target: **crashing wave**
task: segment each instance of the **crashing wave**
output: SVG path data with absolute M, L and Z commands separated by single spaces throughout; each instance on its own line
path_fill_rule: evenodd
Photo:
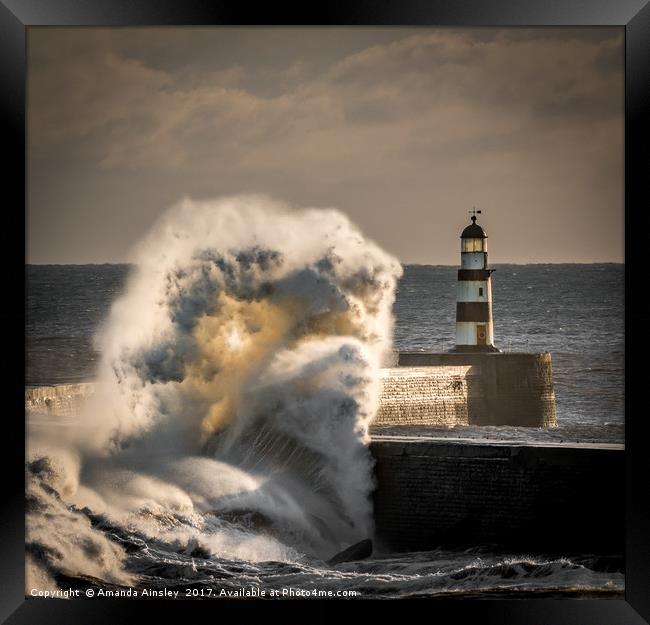
M 253 561 L 294 561 L 304 553 L 322 558 L 372 534 L 372 461 L 367 449 L 369 426 L 377 410 L 380 366 L 391 353 L 392 307 L 400 263 L 363 237 L 344 215 L 332 209 L 295 211 L 263 198 L 248 196 L 209 202 L 184 201 L 165 215 L 136 250 L 136 266 L 123 296 L 116 301 L 97 339 L 102 356 L 97 390 L 74 426 L 62 432 L 43 424 L 31 429 L 28 496 L 33 500 L 28 535 L 30 557 L 49 578 L 59 570 L 116 582 L 129 578 L 118 531 L 110 540 L 92 524 L 95 518 L 133 536 L 183 552 Z M 53 468 L 61 458 L 76 458 L 61 472 Z M 48 528 L 40 521 L 45 511 L 55 519 Z

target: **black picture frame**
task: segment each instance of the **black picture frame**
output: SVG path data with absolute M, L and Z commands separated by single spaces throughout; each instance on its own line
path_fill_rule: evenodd
M 9 623 L 107 623 L 151 619 L 151 602 L 116 600 L 26 600 L 24 594 L 24 482 L 18 477 L 24 465 L 24 447 L 19 443 L 20 433 L 9 434 L 8 426 L 23 409 L 24 341 L 18 329 L 25 326 L 24 284 L 26 175 L 25 168 L 26 28 L 31 26 L 224 25 L 313 25 L 542 26 L 616 25 L 625 27 L 625 211 L 626 421 L 625 425 L 626 465 L 626 507 L 625 600 L 436 600 L 427 603 L 427 616 L 433 620 L 441 617 L 490 623 L 570 623 L 635 624 L 650 621 L 650 513 L 645 476 L 650 474 L 645 391 L 646 330 L 650 327 L 650 307 L 645 296 L 645 263 L 650 261 L 647 177 L 650 173 L 650 75 L 650 7 L 647 0 L 506 0 L 502 1 L 470 0 L 447 2 L 428 0 L 351 0 L 292 7 L 270 3 L 255 8 L 242 3 L 199 0 L 161 1 L 157 0 L 0 0 L 0 105 L 2 129 L 4 207 L 1 252 L 5 286 L 0 314 L 5 336 L 1 378 L 5 387 L 5 479 L 1 512 L 0 620 Z M 169 618 L 186 614 L 187 604 L 166 601 L 163 608 Z M 226 607 L 246 612 L 252 602 L 230 602 Z M 190 606 L 204 609 L 215 610 L 212 602 L 201 601 Z M 343 605 L 338 602 L 329 602 L 321 615 Z M 401 609 L 397 603 L 387 602 L 381 610 Z M 552 531 L 562 532 L 560 518 Z M 218 618 L 226 617 L 220 604 Z

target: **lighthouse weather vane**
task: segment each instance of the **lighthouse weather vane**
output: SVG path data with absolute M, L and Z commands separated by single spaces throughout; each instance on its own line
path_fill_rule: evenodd
M 479 209 L 476 209 L 474 206 L 473 209 L 469 211 L 468 211 L 471 215 L 472 213 L 472 221 L 475 221 L 476 219 L 475 215 L 477 214 L 481 214 L 483 212 Z

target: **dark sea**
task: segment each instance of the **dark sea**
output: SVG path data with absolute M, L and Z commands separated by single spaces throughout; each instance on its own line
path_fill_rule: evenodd
M 428 428 L 408 431 L 410 435 L 532 441 L 624 443 L 624 266 L 620 264 L 598 264 L 510 265 L 494 265 L 493 284 L 493 308 L 496 346 L 503 351 L 552 353 L 558 427 L 553 429 L 489 427 Z M 297 563 L 231 561 L 199 558 L 150 545 L 143 550 L 137 538 L 111 530 L 111 536 L 129 550 L 131 571 L 145 576 L 151 588 L 207 588 L 218 580 L 220 587 L 236 590 L 245 582 L 256 587 L 357 589 L 365 597 L 437 596 L 441 597 L 572 596 L 620 597 L 624 587 L 623 566 L 599 565 L 601 554 L 546 554 L 502 553 L 484 545 L 461 551 L 438 550 L 411 554 L 378 554 L 368 560 L 331 567 L 307 559 Z M 34 386 L 92 381 L 99 357 L 93 343 L 93 335 L 124 286 L 129 265 L 27 266 L 26 384 Z M 455 330 L 456 266 L 406 265 L 394 307 L 396 322 L 394 346 L 396 350 L 446 351 L 453 346 Z M 375 430 L 374 435 L 405 433 L 398 427 Z M 92 586 L 95 581 L 68 580 L 72 586 Z
M 552 356 L 559 428 L 546 432 L 528 428 L 463 428 L 462 435 L 472 437 L 535 438 L 589 442 L 624 442 L 624 266 L 620 264 L 542 264 L 538 265 L 496 265 L 493 277 L 493 309 L 496 346 L 503 351 L 526 352 L 550 352 Z M 92 380 L 98 360 L 92 337 L 106 315 L 113 300 L 121 291 L 129 269 L 129 265 L 30 265 L 27 269 L 28 300 L 27 313 L 27 385 L 38 385 L 80 382 Z M 453 346 L 455 337 L 456 266 L 408 265 L 400 283 L 394 308 L 396 321 L 394 345 L 396 350 L 446 351 Z M 437 435 L 459 436 L 458 428 L 437 431 Z

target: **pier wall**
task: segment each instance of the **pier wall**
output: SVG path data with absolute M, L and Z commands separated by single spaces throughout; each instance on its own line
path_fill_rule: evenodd
M 470 425 L 500 425 L 542 427 L 552 427 L 557 424 L 555 395 L 553 381 L 551 353 L 445 353 L 401 352 L 398 356 L 398 365 L 404 367 L 433 367 L 437 369 L 454 366 L 468 366 L 468 417 Z
M 530 445 L 505 443 L 374 436 L 369 447 L 375 462 L 375 482 L 374 503 L 377 541 L 383 548 L 397 551 L 424 550 L 443 545 L 472 545 L 493 543 L 515 549 L 622 554 L 624 534 L 624 454 L 622 445 L 590 444 L 559 445 L 543 444 Z M 435 364 L 427 367 L 387 369 L 381 373 L 384 397 L 378 419 L 406 422 L 467 422 L 474 376 L 466 364 L 437 373 Z M 28 388 L 24 391 L 26 410 L 63 416 L 74 414 L 95 388 L 91 383 Z M 439 400 L 422 412 L 417 411 L 423 400 L 418 394 L 428 394 L 437 384 Z
M 397 425 L 404 424 L 438 426 L 468 425 L 468 394 L 471 383 L 469 376 L 470 366 L 396 367 L 381 370 L 381 379 L 382 391 L 379 410 L 373 425 Z M 94 383 L 82 383 L 35 387 L 27 388 L 25 392 L 25 408 L 27 412 L 37 412 L 54 416 L 70 416 L 79 411 L 86 400 L 94 391 Z
M 373 426 L 399 425 L 440 426 L 484 425 L 502 425 L 548 427 L 556 425 L 555 401 L 550 354 L 460 354 L 400 353 L 397 367 L 381 369 L 381 395 L 379 408 Z M 61 416 L 73 414 L 93 391 L 93 383 L 84 383 L 27 388 L 25 392 L 26 410 Z
M 26 387 L 25 392 L 25 412 L 34 412 L 64 417 L 71 416 L 77 413 L 87 398 L 94 393 L 96 386 L 92 383 L 77 383 L 73 384 L 61 384 L 46 386 Z
M 382 390 L 379 409 L 373 425 L 423 425 L 444 426 L 469 425 L 468 399 L 470 387 L 477 388 L 470 380 L 470 366 L 397 367 L 381 369 Z
M 624 546 L 624 454 L 622 445 L 520 445 L 463 441 L 403 439 L 375 440 L 369 445 L 375 461 L 376 488 L 374 502 L 377 541 L 385 548 L 398 551 L 425 550 L 446 544 L 455 545 L 495 544 L 516 549 L 622 554 Z

